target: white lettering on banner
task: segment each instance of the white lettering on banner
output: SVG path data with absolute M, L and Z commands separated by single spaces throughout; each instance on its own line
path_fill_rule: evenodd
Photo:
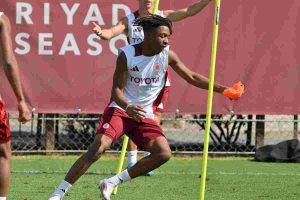
M 59 53 L 59 55 L 66 55 L 64 54 L 68 51 L 73 51 L 75 55 L 80 55 L 80 52 L 77 44 L 73 34 L 72 33 L 68 33 L 66 36 Z
M 62 3 L 60 4 L 64 11 L 67 17 L 67 23 L 68 25 L 72 25 L 73 23 L 73 17 L 75 13 L 76 12 L 80 5 L 79 3 L 76 3 L 72 6 L 71 11 L 68 7 L 66 3 Z
M 38 55 L 53 55 L 53 50 L 45 47 L 52 47 L 53 41 L 48 39 L 53 39 L 53 33 L 38 33 Z M 73 33 L 68 33 L 65 37 L 62 45 L 59 52 L 59 55 L 65 55 L 68 51 L 72 51 L 76 55 L 81 55 L 80 51 Z M 25 55 L 30 52 L 31 48 L 29 41 L 30 35 L 27 33 L 18 33 L 15 38 L 15 42 L 19 45 L 15 49 L 15 53 L 21 55 Z M 86 49 L 87 54 L 91 56 L 97 56 L 101 54 L 104 49 L 100 43 L 100 38 L 94 34 L 90 34 L 87 39 L 87 43 L 91 48 Z M 110 40 L 109 45 L 110 50 L 113 54 L 118 55 L 118 49 L 115 44 L 120 41 L 126 44 L 127 43 L 126 36 L 120 35 Z M 107 44 L 107 40 L 103 42 Z
M 100 43 L 95 40 L 101 41 L 100 40 L 100 39 L 97 35 L 93 34 L 89 35 L 89 36 L 87 40 L 88 44 L 92 46 L 93 48 L 94 46 L 94 50 L 93 50 L 89 48 L 87 51 L 88 54 L 92 56 L 96 56 L 101 54 L 102 52 L 102 47 Z
M 118 23 L 119 19 L 118 15 L 119 11 L 119 9 L 123 10 L 125 12 L 125 16 L 126 15 L 130 14 L 131 11 L 128 6 L 127 6 L 123 4 L 113 4 L 112 11 L 112 25 L 116 25 Z
M 83 54 L 91 56 L 96 56 L 101 55 L 104 49 L 108 49 L 113 55 L 118 55 L 118 48 L 128 43 L 125 35 L 120 35 L 108 41 L 102 40 L 93 33 L 91 23 L 96 22 L 101 26 L 109 24 L 110 23 L 106 23 L 102 15 L 101 4 L 93 3 L 89 4 L 79 3 L 62 2 L 58 4 L 53 4 L 51 2 L 39 3 L 38 5 L 28 2 L 16 2 L 16 24 L 21 24 L 23 29 L 28 30 L 29 26 L 34 24 L 33 31 L 20 32 L 16 33 L 15 40 L 16 44 L 15 53 L 21 55 L 29 54 L 33 48 L 37 50 L 38 55 L 59 55 L 72 54 L 76 56 Z M 112 4 L 111 25 L 116 25 L 121 15 L 126 15 L 131 12 L 129 7 L 124 4 Z M 56 18 L 60 16 L 59 28 L 56 21 L 51 18 Z M 76 30 L 67 26 L 76 25 Z M 83 27 L 78 32 L 78 25 Z M 49 27 L 53 22 L 56 26 Z M 86 38 L 86 42 L 84 45 L 84 37 Z M 51 11 L 55 8 L 55 12 Z M 79 17 L 81 21 L 77 21 Z M 67 33 L 63 33 L 65 29 Z M 51 32 L 48 32 L 50 27 Z M 60 39 L 58 40 L 55 36 L 56 36 Z
M 92 21 L 96 22 L 100 25 L 105 25 L 104 21 L 102 17 L 101 13 L 97 4 L 91 4 L 85 19 L 83 23 L 83 25 L 89 25 Z
M 19 33 L 18 35 L 17 33 L 15 40 L 17 44 L 23 47 L 22 49 L 18 47 L 16 47 L 15 52 L 16 53 L 20 55 L 24 55 L 29 53 L 30 49 L 30 44 L 26 41 L 22 40 L 24 39 L 22 38 L 29 39 L 30 35 L 27 33 Z
M 46 50 L 45 47 L 49 47 L 52 46 L 52 41 L 47 41 L 44 39 L 49 38 L 53 38 L 53 34 L 51 33 L 40 33 L 38 38 L 39 42 L 38 46 L 39 46 L 38 50 L 38 54 L 41 55 L 53 55 L 53 51 L 51 50 Z
M 16 2 L 16 24 L 22 24 L 22 20 L 24 20 L 26 24 L 33 24 L 33 22 L 31 16 L 33 9 L 32 5 L 30 3 L 20 2 Z M 106 24 L 103 18 L 99 7 L 98 4 L 93 3 L 92 5 L 91 3 L 82 24 L 85 25 L 89 25 L 92 21 L 96 22 L 100 25 L 104 25 Z M 60 6 L 65 15 L 67 20 L 66 21 L 67 25 L 73 25 L 74 23 L 74 17 L 80 6 L 80 3 L 75 3 L 70 6 L 69 6 L 65 3 L 60 3 Z M 119 20 L 119 12 L 120 10 L 124 12 L 126 16 L 127 15 L 131 12 L 130 8 L 126 5 L 122 4 L 112 4 L 112 20 L 111 24 L 116 25 Z M 50 3 L 43 3 L 43 19 L 44 17 L 43 23 L 46 25 L 50 24 L 50 15 L 51 7 Z M 56 13 L 60 11 L 55 11 Z
M 44 6 L 44 23 L 45 25 L 49 25 L 50 21 L 50 4 L 49 3 L 45 3 Z
M 17 2 L 16 5 L 16 24 L 20 24 L 22 23 L 22 19 L 24 19 L 27 24 L 33 24 L 33 22 L 31 18 L 30 17 L 31 13 L 32 14 L 33 9 L 31 5 L 32 4 L 21 2 Z

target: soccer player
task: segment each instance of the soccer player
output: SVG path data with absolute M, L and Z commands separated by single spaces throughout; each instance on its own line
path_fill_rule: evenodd
M 122 48 L 117 59 L 116 69 L 114 73 L 111 101 L 106 108 L 100 121 L 96 136 L 88 151 L 79 158 L 71 168 L 62 182 L 52 195 L 49 200 L 61 200 L 67 191 L 88 169 L 92 164 L 100 158 L 103 152 L 111 146 L 112 142 L 119 139 L 124 133 L 137 144 L 140 149 L 150 152 L 150 155 L 141 159 L 132 167 L 123 171 L 119 174 L 99 182 L 99 190 L 104 200 L 110 200 L 110 196 L 113 190 L 117 185 L 142 175 L 157 168 L 169 160 L 171 156 L 171 150 L 162 130 L 154 120 L 154 113 L 153 104 L 163 90 L 166 79 L 166 73 L 169 66 L 181 77 L 186 80 L 190 84 L 203 89 L 208 89 L 209 81 L 207 78 L 188 69 L 179 58 L 174 51 L 169 50 L 169 38 L 172 33 L 172 25 L 170 20 L 157 15 L 150 15 L 137 19 L 135 23 L 144 29 L 145 37 L 143 42 L 135 45 L 128 45 Z M 239 83 L 230 88 L 217 84 L 214 85 L 214 91 L 224 95 L 232 99 L 238 99 L 242 94 L 244 90 L 243 85 Z
M 139 8 L 138 10 L 128 15 L 122 19 L 114 26 L 108 29 L 101 29 L 101 27 L 95 24 L 94 32 L 103 39 L 107 40 L 124 33 L 128 36 L 128 42 L 131 44 L 136 44 L 142 42 L 144 38 L 144 34 L 142 28 L 133 24 L 134 20 L 138 17 L 141 17 L 153 13 L 153 8 L 154 0 L 138 0 Z M 158 11 L 157 14 L 163 17 L 167 17 L 169 19 L 173 22 L 182 20 L 188 17 L 193 16 L 203 10 L 212 0 L 202 0 L 186 8 L 180 9 L 175 11 L 173 10 Z M 154 114 L 156 123 L 160 126 L 161 115 L 164 111 L 166 104 L 169 91 L 170 81 L 168 78 L 165 85 L 164 91 L 159 101 L 156 102 Z M 137 159 L 137 146 L 130 139 L 129 141 L 128 150 L 127 154 L 128 158 L 128 168 L 132 167 L 136 163 Z M 154 175 L 152 171 L 147 173 L 148 176 Z M 149 155 L 149 152 L 144 152 L 144 157 Z
M 9 19 L 5 16 L 3 12 L 0 12 L 0 65 L 3 66 L 6 75 L 14 92 L 18 102 L 19 117 L 19 121 L 23 123 L 27 122 L 30 118 L 30 113 L 24 98 L 21 85 L 19 71 L 17 62 L 13 52 L 11 36 L 10 37 L 11 29 Z M 10 174 L 11 143 L 10 138 L 10 132 L 9 123 L 6 112 L 5 108 L 5 104 L 3 100 L 0 95 L 0 200 L 6 200 L 8 191 Z

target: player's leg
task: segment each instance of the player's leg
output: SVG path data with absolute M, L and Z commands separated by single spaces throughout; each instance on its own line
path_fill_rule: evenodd
M 8 192 L 10 175 L 10 165 L 11 165 L 10 161 L 11 157 L 11 150 L 10 133 L 9 122 L 8 120 L 4 102 L 0 98 L 0 200 L 5 200 L 7 196 Z
M 158 111 L 160 112 L 155 112 L 154 115 L 155 118 L 154 119 L 157 124 L 158 125 L 160 126 L 161 121 L 161 117 L 162 113 L 161 112 L 163 111 Z M 144 153 L 143 157 L 146 157 L 150 155 L 151 153 L 148 151 L 144 151 Z M 154 172 L 152 171 L 150 171 L 146 173 L 146 176 L 153 176 L 154 174 Z
M 90 146 L 87 152 L 82 155 L 73 165 L 68 172 L 64 179 L 58 187 L 54 192 L 49 199 L 50 200 L 62 200 L 65 194 L 68 190 L 89 168 L 94 162 L 98 160 L 105 151 L 107 149 L 111 146 L 112 140 L 111 138 L 105 135 L 101 134 L 97 134 L 93 142 Z
M 168 143 L 165 137 L 161 136 L 162 137 L 158 137 L 155 139 L 150 141 L 146 146 L 145 150 L 146 150 L 151 153 L 149 156 L 143 158 L 137 162 L 135 166 L 130 169 L 129 170 L 130 177 L 133 178 L 146 174 L 148 172 L 153 170 L 157 168 L 166 162 L 171 158 L 171 151 Z
M 151 153 L 149 156 L 145 157 L 140 160 L 130 169 L 126 169 L 119 174 L 112 177 L 108 179 L 102 180 L 100 183 L 100 190 L 105 200 L 109 200 L 112 192 L 115 186 L 139 176 L 144 175 L 148 172 L 160 166 L 169 160 L 171 156 L 171 151 L 167 141 L 162 132 L 159 126 L 154 122 L 151 124 L 142 124 L 137 123 L 138 127 L 134 129 L 135 130 L 128 133 L 132 133 L 129 135 L 138 146 L 138 147 Z
M 11 143 L 9 140 L 8 142 L 2 143 L 0 145 L 0 200 L 5 200 L 7 196 L 8 192 L 10 175 L 10 167 L 11 149 Z
M 51 196 L 48 200 L 61 200 L 67 191 L 88 169 L 94 162 L 98 160 L 105 151 L 107 149 L 110 147 L 113 140 L 121 136 L 123 131 L 122 118 L 118 116 L 109 115 L 105 113 L 102 117 L 99 124 L 98 128 L 97 133 L 93 142 L 86 153 L 81 156 L 74 164 L 69 171 L 64 179 L 59 186 Z

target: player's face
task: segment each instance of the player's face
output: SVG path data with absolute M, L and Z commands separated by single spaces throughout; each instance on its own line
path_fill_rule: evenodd
M 149 9 L 147 8 L 152 8 L 154 1 L 155 0 L 138 0 L 139 4 L 141 8 L 143 7 Z
M 160 26 L 153 30 L 152 39 L 152 41 L 153 49 L 162 51 L 163 49 L 169 45 L 170 31 L 170 29 L 166 26 Z

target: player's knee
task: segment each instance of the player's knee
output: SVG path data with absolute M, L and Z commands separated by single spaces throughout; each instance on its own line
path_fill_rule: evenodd
M 159 154 L 159 158 L 160 162 L 164 163 L 168 161 L 172 156 L 171 150 L 167 149 L 169 150 L 165 150 Z
M 9 148 L 8 148 L 4 145 L 0 145 L 0 158 L 3 159 L 10 159 L 11 155 L 11 152 Z
M 85 154 L 85 156 L 87 160 L 87 162 L 94 162 L 101 158 L 102 155 L 104 151 L 103 151 L 99 148 L 100 149 L 96 151 L 90 150 Z

